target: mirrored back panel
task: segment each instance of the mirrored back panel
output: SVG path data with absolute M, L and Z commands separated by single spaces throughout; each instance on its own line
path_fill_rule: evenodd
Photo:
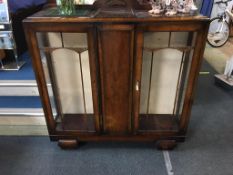
M 196 35 L 195 33 L 191 32 L 146 32 L 144 35 L 143 56 L 142 61 L 142 74 L 141 83 L 140 106 L 139 126 L 139 130 L 144 130 L 149 131 L 158 130 L 156 122 L 159 122 L 161 127 L 161 121 L 165 121 L 168 120 L 173 122 L 170 117 L 174 117 L 174 123 L 181 116 L 182 112 L 188 77 L 192 60 Z M 168 125 L 158 129 L 165 130 L 170 129 Z M 175 126 L 172 124 L 171 122 L 171 126 Z
M 90 131 L 94 130 L 94 120 L 93 97 L 92 91 L 91 80 L 89 57 L 87 37 L 87 33 L 53 33 L 49 32 L 47 33 L 37 33 L 37 38 L 44 70 L 44 74 L 47 82 L 47 86 L 50 86 L 51 92 L 49 92 L 50 96 L 50 102 L 53 107 L 57 112 L 59 117 L 61 118 L 63 129 L 68 130 L 78 130 L 82 131 L 90 130 Z M 72 120 L 75 122 L 70 122 Z

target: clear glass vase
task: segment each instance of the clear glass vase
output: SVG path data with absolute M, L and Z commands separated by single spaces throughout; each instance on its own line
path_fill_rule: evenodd
M 59 8 L 59 13 L 62 15 L 71 15 L 75 13 L 75 0 L 57 0 L 58 10 Z

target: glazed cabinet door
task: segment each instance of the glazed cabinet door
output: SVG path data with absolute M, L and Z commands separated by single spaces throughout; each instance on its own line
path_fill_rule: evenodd
M 202 39 L 204 35 L 201 29 L 201 25 L 173 23 L 171 25 L 163 23 L 162 24 L 152 25 L 145 25 L 139 26 L 136 35 L 136 46 L 134 92 L 134 128 L 136 133 L 160 133 L 165 132 L 174 133 L 178 133 L 181 128 L 185 128 L 187 123 L 182 126 L 182 122 L 187 122 L 190 112 L 193 89 L 198 72 L 198 67 L 200 64 L 201 59 L 200 55 L 202 50 L 201 46 L 204 46 Z
M 134 26 L 125 24 L 113 24 L 109 25 L 105 24 L 98 27 L 98 37 L 99 53 L 100 67 L 101 83 L 102 105 L 102 112 L 103 116 L 102 120 L 103 132 L 107 134 L 118 135 L 128 134 L 131 133 L 132 107 L 132 78 L 134 38 Z
M 63 131 L 67 131 L 85 133 L 95 133 L 99 131 L 99 103 L 97 79 L 98 77 L 96 51 L 97 53 L 97 46 L 95 42 L 96 38 L 96 31 L 93 25 L 74 24 L 70 24 L 53 24 L 58 25 L 53 28 L 43 25 L 37 28 L 38 31 L 35 34 L 40 57 L 39 60 L 33 60 L 33 61 L 37 71 L 39 66 L 43 68 L 43 75 L 37 77 L 42 95 L 43 101 L 46 105 L 51 105 L 51 110 L 45 113 L 49 113 L 46 117 L 52 117 L 48 115 L 52 115 L 57 124 L 56 129 Z M 47 93 L 42 92 L 46 87 Z

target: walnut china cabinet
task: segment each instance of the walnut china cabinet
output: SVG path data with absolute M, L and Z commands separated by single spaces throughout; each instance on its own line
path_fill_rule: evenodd
M 184 141 L 189 121 L 191 108 L 193 102 L 194 92 L 203 55 L 209 22 L 208 18 L 198 15 L 177 15 L 168 17 L 164 15 L 150 16 L 147 6 L 141 5 L 135 1 L 127 1 L 120 5 L 97 2 L 94 6 L 77 6 L 75 15 L 67 17 L 59 15 L 56 7 L 46 9 L 24 20 L 24 26 L 36 76 L 50 137 L 52 141 L 57 141 L 62 148 L 71 148 L 83 141 L 155 141 L 160 148 L 165 149 L 173 148 L 177 142 Z

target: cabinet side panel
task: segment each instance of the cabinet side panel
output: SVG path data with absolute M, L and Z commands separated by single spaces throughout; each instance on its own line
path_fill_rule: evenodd
M 104 30 L 99 32 L 100 62 L 102 82 L 102 89 L 103 111 L 103 126 L 104 132 L 111 134 L 120 134 L 129 133 L 131 129 L 131 101 L 132 75 L 132 68 L 133 45 L 132 47 L 133 39 L 133 32 L 129 30 L 123 30 L 119 31 L 115 30 Z

